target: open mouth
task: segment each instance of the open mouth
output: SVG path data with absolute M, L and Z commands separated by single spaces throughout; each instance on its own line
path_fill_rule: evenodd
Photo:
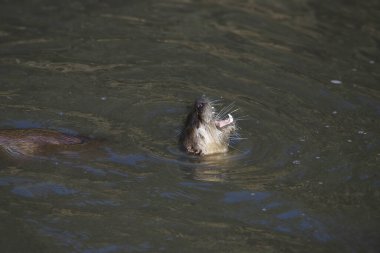
M 215 123 L 218 128 L 222 128 L 227 126 L 233 123 L 234 121 L 234 120 L 231 114 L 228 114 L 228 118 L 223 120 L 216 120 Z

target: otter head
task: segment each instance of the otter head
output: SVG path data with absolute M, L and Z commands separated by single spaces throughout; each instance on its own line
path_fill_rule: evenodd
M 236 125 L 231 113 L 225 118 L 221 115 L 216 113 L 211 101 L 207 97 L 202 97 L 196 100 L 190 112 L 187 117 L 184 128 L 182 132 L 180 140 L 181 144 L 186 151 L 192 154 L 199 155 L 204 155 L 227 152 L 231 134 L 236 130 Z

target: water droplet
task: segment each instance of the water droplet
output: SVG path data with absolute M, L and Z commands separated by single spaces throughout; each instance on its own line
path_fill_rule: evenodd
M 352 140 L 350 139 L 348 139 L 347 142 L 352 143 Z
M 369 63 L 371 64 L 375 64 L 375 61 L 374 60 L 370 60 Z
M 342 81 L 338 80 L 331 80 L 329 81 L 333 84 L 338 84 L 336 85 L 341 84 L 342 84 Z
M 301 163 L 301 161 L 299 160 L 294 160 L 292 163 L 295 165 L 300 165 Z
M 101 100 L 105 101 L 107 98 L 108 97 L 101 97 Z

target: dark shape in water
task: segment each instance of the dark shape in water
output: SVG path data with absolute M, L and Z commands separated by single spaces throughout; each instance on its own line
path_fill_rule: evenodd
M 72 145 L 81 144 L 85 142 L 85 138 L 69 135 L 55 130 L 41 129 L 5 129 L 0 131 L 0 148 L 4 150 L 8 154 L 13 157 L 28 157 L 59 149 L 64 149 Z

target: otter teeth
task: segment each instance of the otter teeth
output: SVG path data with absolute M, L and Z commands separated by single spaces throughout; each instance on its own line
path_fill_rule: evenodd
M 230 114 L 228 114 L 229 120 L 231 124 L 233 121 L 234 121 L 232 115 Z
M 233 123 L 234 120 L 231 114 L 228 114 L 228 119 L 217 121 L 216 122 L 216 126 L 220 128 L 221 128 L 232 123 Z

